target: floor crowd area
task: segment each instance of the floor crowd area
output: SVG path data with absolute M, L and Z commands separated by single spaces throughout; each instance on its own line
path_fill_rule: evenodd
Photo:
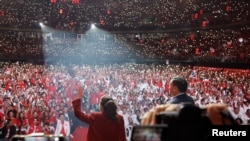
M 11 124 L 16 130 L 15 134 L 30 134 L 36 132 L 42 132 L 46 134 L 53 134 L 56 130 L 59 117 L 61 113 L 65 114 L 65 120 L 70 123 L 70 133 L 67 137 L 71 140 L 75 140 L 79 139 L 79 132 L 83 131 L 87 132 L 88 126 L 76 118 L 73 113 L 70 101 L 76 94 L 76 86 L 80 85 L 84 91 L 85 95 L 82 101 L 82 108 L 88 112 L 97 111 L 100 97 L 106 94 L 113 97 L 118 106 L 118 112 L 124 116 L 126 133 L 128 140 L 130 136 L 132 127 L 136 125 L 140 125 L 141 117 L 150 109 L 160 104 L 166 103 L 170 98 L 168 90 L 168 85 L 170 80 L 173 76 L 178 75 L 185 77 L 189 81 L 188 94 L 194 98 L 197 106 L 202 106 L 212 103 L 223 103 L 227 104 L 235 120 L 244 125 L 249 124 L 250 104 L 250 70 L 240 69 L 218 68 L 195 66 L 167 65 L 162 65 L 130 64 L 132 63 L 120 64 L 92 65 L 83 64 L 79 65 L 75 64 L 38 65 L 29 63 L 16 62 L 12 63 L 6 62 L 1 62 L 0 81 L 1 86 L 0 91 L 0 101 L 1 107 L 0 111 L 1 127 L 3 127 L 7 124 Z

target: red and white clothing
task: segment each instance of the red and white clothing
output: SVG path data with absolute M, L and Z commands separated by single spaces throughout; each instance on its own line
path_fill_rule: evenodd
M 39 125 L 35 125 L 33 124 L 29 126 L 28 129 L 28 134 L 36 133 L 40 133 L 43 132 L 41 126 Z
M 70 134 L 70 123 L 68 121 L 64 120 L 64 121 L 57 119 L 57 122 L 55 130 L 55 134 L 61 134 L 65 136 L 69 136 Z

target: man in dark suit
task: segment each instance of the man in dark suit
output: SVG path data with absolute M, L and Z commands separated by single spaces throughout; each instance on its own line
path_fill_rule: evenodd
M 194 101 L 192 97 L 187 95 L 186 92 L 188 87 L 188 83 L 186 79 L 182 77 L 178 76 L 174 77 L 173 77 L 170 82 L 169 87 L 169 92 L 172 97 L 172 98 L 169 102 L 169 103 L 174 104 L 187 103 L 194 104 Z
M 5 124 L 0 130 L 0 140 L 4 140 L 2 141 L 6 140 L 7 141 L 13 137 L 16 133 L 16 128 L 12 123 L 12 121 L 8 119 L 9 120 L 6 120 Z

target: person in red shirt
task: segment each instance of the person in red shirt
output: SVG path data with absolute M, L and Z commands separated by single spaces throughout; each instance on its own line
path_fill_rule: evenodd
M 24 112 L 20 112 L 18 113 L 17 124 L 17 130 L 18 128 L 17 132 L 18 134 L 22 134 L 23 135 L 27 134 L 28 120 L 28 118 L 26 118 Z
M 0 101 L 0 130 L 2 126 L 3 128 L 4 124 L 5 114 L 4 113 L 3 102 L 1 98 Z
M 4 125 L 4 117 L 5 119 L 4 113 L 0 112 L 0 130 Z
M 46 136 L 47 135 L 53 134 L 55 129 L 53 128 L 55 127 L 51 126 L 49 122 L 46 122 L 44 123 L 43 132 Z
M 88 124 L 89 126 L 87 137 L 86 141 L 126 141 L 125 129 L 124 124 L 124 120 L 122 116 L 117 113 L 117 106 L 113 99 L 109 96 L 105 95 L 101 98 L 100 105 L 100 112 L 95 112 L 87 114 L 87 112 L 82 112 L 81 109 L 81 99 L 83 96 L 83 91 L 81 87 L 78 87 L 77 93 L 78 97 L 72 101 L 75 116 L 82 121 Z
M 28 126 L 28 130 L 27 134 L 37 133 L 41 133 L 42 131 L 42 127 L 41 129 L 40 123 L 39 123 L 37 118 L 34 118 L 32 124 Z
M 10 121 L 11 119 L 12 124 L 16 126 L 17 126 L 17 119 L 15 115 L 14 110 L 10 110 L 9 112 L 8 110 L 8 117 Z

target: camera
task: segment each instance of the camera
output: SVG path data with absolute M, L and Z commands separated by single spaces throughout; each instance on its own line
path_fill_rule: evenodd
M 198 108 L 200 107 L 187 103 L 182 103 L 184 104 L 180 104 L 179 108 L 177 111 L 173 111 L 163 112 L 156 115 L 156 124 L 147 126 L 143 125 L 135 126 L 133 127 L 131 137 L 131 141 L 173 141 L 171 140 L 177 141 L 181 140 L 204 141 L 208 141 L 208 131 L 211 127 L 212 123 L 211 122 L 207 116 L 206 109 Z

